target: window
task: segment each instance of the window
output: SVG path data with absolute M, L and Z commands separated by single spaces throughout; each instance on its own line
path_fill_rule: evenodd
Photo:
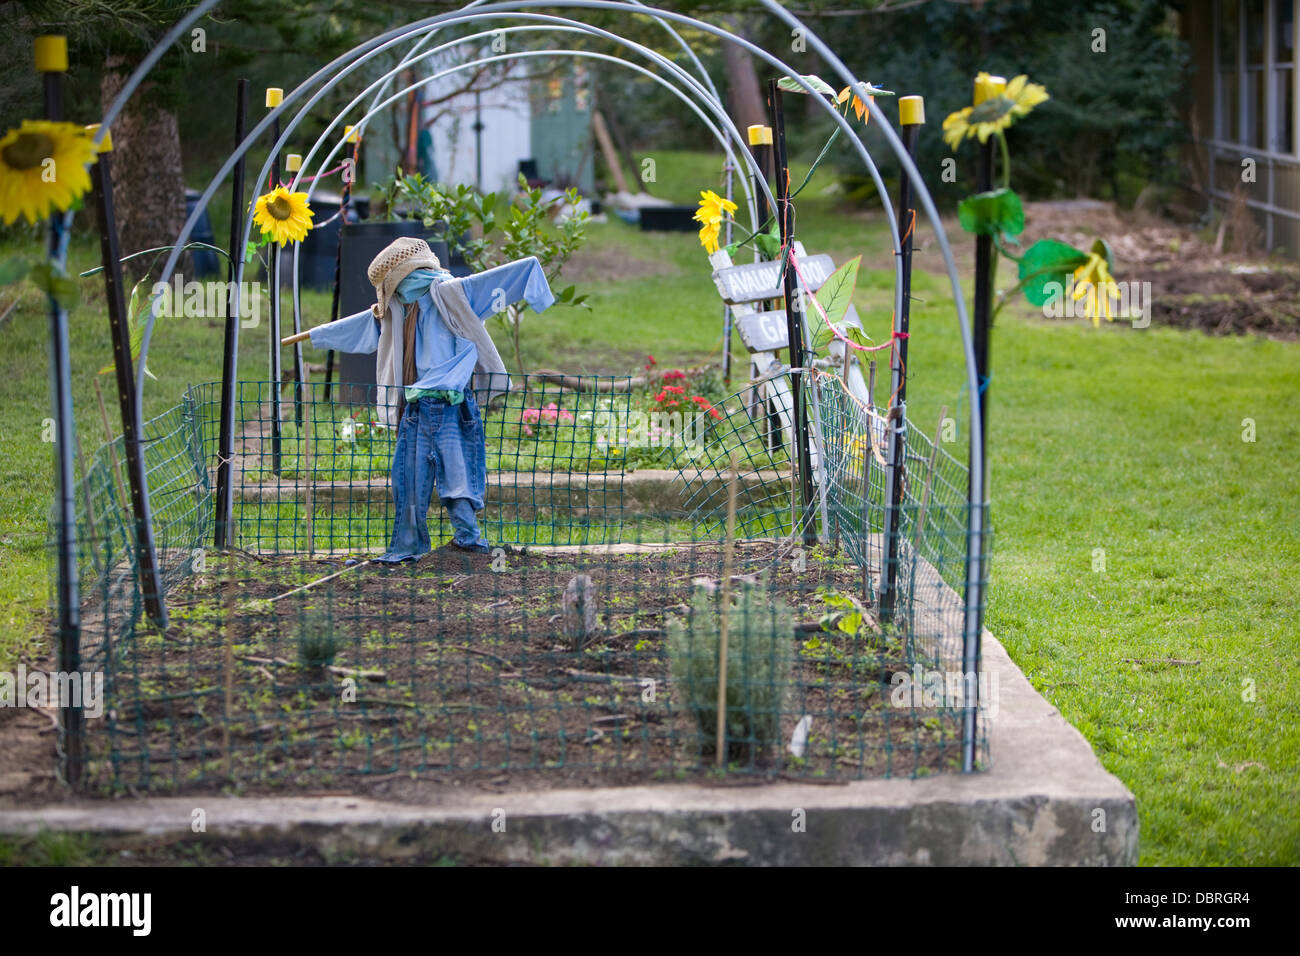
M 1270 145 L 1272 150 L 1281 153 L 1295 153 L 1297 149 L 1295 138 L 1295 47 L 1296 29 L 1294 0 L 1275 0 L 1275 38 L 1272 76 L 1273 120 L 1273 141 Z
M 1219 3 L 1217 60 L 1218 66 L 1218 100 L 1216 137 L 1221 140 L 1234 141 L 1238 140 L 1239 92 L 1238 84 L 1239 60 L 1239 42 L 1240 0 L 1223 0 Z
M 1220 140 L 1278 153 L 1293 154 L 1297 153 L 1296 108 L 1296 0 L 1221 0 L 1216 4 L 1215 89 L 1215 136 Z

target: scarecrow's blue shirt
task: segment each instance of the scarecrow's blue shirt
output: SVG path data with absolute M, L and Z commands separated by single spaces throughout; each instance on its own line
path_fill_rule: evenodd
M 432 392 L 463 393 L 477 363 L 477 348 L 471 340 L 454 336 L 442 320 L 429 290 L 434 282 L 459 282 L 472 312 L 480 321 L 505 310 L 506 305 L 523 300 L 536 312 L 544 311 L 555 301 L 542 268 L 535 257 L 506 264 L 462 279 L 454 279 L 448 272 L 423 269 L 414 271 L 399 284 L 396 295 L 403 303 L 418 302 L 419 319 L 416 331 L 416 382 L 406 384 L 408 400 Z M 311 329 L 311 342 L 315 347 L 355 353 L 372 353 L 379 347 L 380 325 L 368 308 L 358 314 Z

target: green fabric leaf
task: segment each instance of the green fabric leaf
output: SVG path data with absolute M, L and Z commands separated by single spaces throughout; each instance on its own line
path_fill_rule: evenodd
M 825 312 L 828 321 L 838 327 L 843 320 L 852 301 L 862 257 L 858 255 L 839 266 L 818 290 L 815 295 Z
M 815 308 L 808 309 L 810 336 L 814 349 L 823 349 L 834 337 L 833 325 L 838 331 L 852 302 L 861 261 L 861 254 L 838 267 L 814 295 L 826 315 L 826 320 L 822 319 L 821 313 Z
M 754 237 L 755 243 L 761 254 L 770 260 L 774 259 L 780 254 L 781 248 L 780 237 L 761 233 Z
M 1026 250 L 1019 264 L 1019 278 L 1024 284 L 1022 290 L 1027 301 L 1034 306 L 1042 306 L 1048 302 L 1053 293 L 1060 294 L 1058 290 L 1048 290 L 1047 285 L 1057 283 L 1063 291 L 1072 272 L 1087 261 L 1087 254 L 1065 243 L 1050 239 L 1037 241 Z
M 53 268 L 47 260 L 33 266 L 28 275 L 36 286 L 44 291 L 62 307 L 70 310 L 80 299 L 79 290 L 75 281 L 60 271 Z
M 801 77 L 819 93 L 835 96 L 835 91 L 831 86 L 814 74 L 809 74 Z M 803 94 L 808 92 L 794 77 L 786 76 L 778 80 L 778 88 L 785 91 Z
M 964 230 L 975 234 L 994 236 L 999 234 L 1009 237 L 1023 233 L 1025 221 L 1023 206 L 1019 197 L 1013 190 L 1001 188 L 992 191 L 976 194 L 963 199 L 959 205 L 959 221 Z

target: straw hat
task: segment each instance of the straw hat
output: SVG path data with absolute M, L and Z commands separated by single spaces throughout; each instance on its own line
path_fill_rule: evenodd
M 376 317 L 382 320 L 386 318 L 389 302 L 401 281 L 417 269 L 425 268 L 437 270 L 442 268 L 440 262 L 425 240 L 413 237 L 400 237 L 387 246 L 373 259 L 368 268 L 367 275 L 377 294 L 377 303 L 372 308 Z

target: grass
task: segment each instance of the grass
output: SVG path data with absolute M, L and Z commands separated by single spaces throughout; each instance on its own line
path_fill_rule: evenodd
M 1300 345 L 1249 338 L 1210 338 L 1198 333 L 1046 321 L 1008 309 L 993 335 L 990 404 L 994 555 L 987 622 L 1037 688 L 1090 741 L 1099 759 L 1138 796 L 1144 864 L 1294 864 L 1300 861 L 1300 636 L 1294 596 L 1300 588 L 1300 420 Z M 720 308 L 701 252 L 692 234 L 650 235 L 613 221 L 591 227 L 591 245 L 654 270 L 625 278 L 579 283 L 591 296 L 592 311 L 558 309 L 524 319 L 524 362 L 574 372 L 622 373 L 640 368 L 646 354 L 678 366 L 717 357 L 721 348 Z M 0 668 L 45 648 L 47 569 L 45 522 L 51 496 L 50 447 L 39 439 L 48 410 L 45 316 L 29 291 L 3 331 L 9 360 L 0 384 L 0 644 Z M 960 341 L 934 247 L 918 254 L 909 370 L 911 419 L 932 434 L 944 407 L 959 423 L 958 459 L 968 410 L 961 393 Z M 837 215 L 817 178 L 800 204 L 800 232 L 809 251 L 865 255 L 856 304 L 877 341 L 886 339 L 893 268 L 880 215 Z M 159 378 L 145 386 L 151 415 L 176 402 L 186 385 L 219 377 L 219 321 L 179 318 L 159 327 L 149 366 Z M 85 304 L 72 313 L 74 391 L 81 442 L 88 451 L 103 439 L 90 380 L 109 357 L 100 286 L 87 279 Z M 657 192 L 681 201 L 717 184 L 716 165 L 682 153 L 659 152 Z M 265 331 L 244 332 L 240 361 L 247 377 L 265 378 Z M 93 264 L 98 251 L 84 235 L 72 249 L 79 266 Z M 308 326 L 322 320 L 327 301 L 307 296 Z M 1243 442 L 1244 419 L 1253 420 L 1256 441 Z

